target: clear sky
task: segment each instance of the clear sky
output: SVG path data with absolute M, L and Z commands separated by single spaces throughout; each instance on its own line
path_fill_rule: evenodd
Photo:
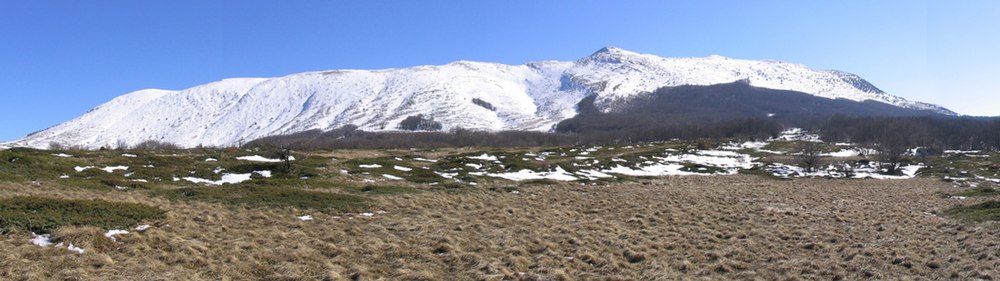
M 299 72 L 347 68 L 372 69 L 447 63 L 458 59 L 517 64 L 541 60 L 576 60 L 608 45 L 663 56 L 691 57 L 716 54 L 734 58 L 782 60 L 818 68 L 843 70 L 859 74 L 883 90 L 908 99 L 940 104 L 961 113 L 972 115 L 1000 115 L 1000 70 L 1000 1 L 567 1 L 402 1 L 0 1 L 0 104 L 0 140 L 9 140 L 69 120 L 121 94 L 145 88 L 181 89 L 230 77 L 276 77 Z

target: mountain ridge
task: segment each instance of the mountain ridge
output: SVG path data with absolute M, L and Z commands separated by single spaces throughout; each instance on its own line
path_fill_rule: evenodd
M 576 106 L 584 97 L 595 96 L 595 106 L 606 112 L 614 110 L 615 106 L 644 93 L 649 93 L 663 87 L 686 85 L 710 85 L 743 81 L 756 87 L 797 91 L 824 98 L 882 102 L 899 107 L 932 111 L 947 115 L 956 114 L 939 106 L 911 101 L 885 93 L 859 76 L 841 71 L 815 70 L 802 65 L 782 62 L 744 60 L 715 56 L 696 58 L 669 58 L 637 53 L 614 47 L 605 47 L 590 55 L 575 61 L 544 61 L 515 65 L 461 60 L 446 64 L 372 70 L 334 70 L 306 72 L 271 78 L 229 78 L 177 91 L 146 89 L 119 96 L 77 118 L 11 142 L 7 146 L 48 147 L 50 143 L 82 146 L 87 148 L 110 147 L 120 144 L 132 145 L 148 140 L 174 143 L 184 147 L 233 145 L 265 136 L 312 130 L 328 130 L 346 125 L 355 125 L 370 131 L 397 130 L 399 122 L 408 117 L 418 115 L 428 116 L 443 124 L 443 130 L 458 128 L 493 131 L 506 130 L 550 131 L 557 124 L 576 115 Z

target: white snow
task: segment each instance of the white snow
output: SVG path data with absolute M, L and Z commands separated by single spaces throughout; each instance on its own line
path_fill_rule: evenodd
M 123 157 L 134 158 L 138 157 L 136 156 L 138 155 L 130 154 L 126 154 L 128 153 L 120 155 Z
M 438 162 L 438 160 L 422 158 L 420 157 L 416 157 L 418 158 L 414 158 L 414 160 L 419 161 L 425 162 L 429 162 L 433 163 Z
M 218 160 L 214 158 L 207 158 L 203 161 L 208 162 L 217 162 Z
M 58 153 L 60 154 L 52 154 L 52 156 L 66 158 L 75 157 L 73 156 L 68 154 L 62 153 Z
M 979 150 L 966 150 L 968 151 L 960 150 L 945 150 L 944 153 L 947 154 L 974 154 L 981 153 L 981 151 Z
M 104 232 L 104 236 L 114 241 L 116 241 L 115 235 L 119 235 L 129 234 L 129 231 L 125 230 L 110 230 L 105 233 Z
M 134 228 L 134 230 L 139 232 L 143 232 L 149 229 L 151 226 L 147 224 L 143 224 Z
M 129 167 L 127 166 L 108 166 L 100 169 L 103 170 L 109 173 L 112 173 L 117 170 L 128 170 Z
M 283 162 L 283 160 L 279 159 L 272 159 L 266 158 L 262 156 L 256 155 L 252 155 L 254 156 L 246 156 L 238 157 L 235 159 L 240 160 L 256 162 L 265 162 L 270 163 Z M 289 160 L 294 160 L 294 158 L 289 156 Z
M 812 173 L 807 172 L 801 167 L 779 163 L 773 163 L 764 168 L 769 172 L 776 176 L 788 178 L 789 177 L 827 177 L 842 178 L 847 176 L 835 167 L 831 166 L 815 169 Z M 907 179 L 914 178 L 919 169 L 925 167 L 921 165 L 909 165 L 898 168 L 903 175 L 887 175 L 883 174 L 884 171 L 878 168 L 877 163 L 871 163 L 867 166 L 846 166 L 853 174 L 852 178 L 864 179 L 862 178 L 887 180 L 892 179 Z
M 401 166 L 396 165 L 394 168 L 395 170 L 404 171 L 411 171 L 412 169 L 412 168 Z
M 498 158 L 495 156 L 484 153 L 484 154 L 478 156 L 474 156 L 466 157 L 469 159 L 479 160 L 488 161 L 498 161 Z
M 780 133 L 778 137 L 772 140 L 789 141 L 798 141 L 817 142 L 821 142 L 819 135 L 811 133 L 800 128 L 791 128 Z
M 33 233 L 32 232 L 33 238 L 31 241 L 32 244 L 42 247 L 46 247 L 52 245 L 51 238 L 49 234 L 37 235 Z
M 88 169 L 95 168 L 92 166 L 88 166 L 80 167 L 82 166 L 77 166 L 73 169 L 77 172 L 81 172 Z
M 314 218 L 310 215 L 305 215 L 303 216 L 296 217 L 301 221 L 312 221 L 313 219 Z
M 371 217 L 375 215 L 373 213 L 369 213 L 368 212 L 364 213 L 361 213 L 358 215 L 366 217 Z
M 516 172 L 504 173 L 487 173 L 486 176 L 502 178 L 515 181 L 538 179 L 548 179 L 560 181 L 574 181 L 579 179 L 563 169 L 562 167 L 557 166 L 554 171 L 548 172 L 537 172 L 525 169 Z
M 202 183 L 210 185 L 235 184 L 251 180 L 251 173 L 239 174 L 231 174 L 227 173 L 222 175 L 221 179 L 216 181 L 205 179 L 193 177 L 183 177 L 184 180 L 194 183 Z
M 271 178 L 272 176 L 272 172 L 268 170 L 264 170 L 262 171 L 253 171 L 253 173 L 255 173 L 265 178 Z
M 81 248 L 77 247 L 71 243 L 67 248 L 67 250 L 74 252 L 75 252 L 78 254 L 84 254 L 85 252 L 85 250 Z
M 403 178 L 402 178 L 388 174 L 383 174 L 382 176 L 388 179 L 393 180 L 403 180 Z
M 820 154 L 823 156 L 836 157 L 854 157 L 862 155 L 860 150 L 855 149 L 843 149 L 841 150 L 836 152 L 824 153 Z
M 362 164 L 358 166 L 361 168 L 372 169 L 377 168 L 381 168 L 382 166 L 378 164 Z

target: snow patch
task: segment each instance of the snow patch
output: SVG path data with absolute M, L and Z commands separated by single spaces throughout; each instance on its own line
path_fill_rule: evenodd
M 193 177 L 183 177 L 182 179 L 193 183 L 213 185 L 232 184 L 240 183 L 251 180 L 251 173 L 239 174 L 230 174 L 226 173 L 228 174 L 223 174 L 220 180 L 211 180 Z
M 257 155 L 253 155 L 251 156 L 246 156 L 238 157 L 235 159 L 239 160 L 255 162 L 259 162 L 272 163 L 282 162 L 285 160 L 279 159 L 272 159 Z M 295 160 L 293 156 L 289 156 L 289 160 Z

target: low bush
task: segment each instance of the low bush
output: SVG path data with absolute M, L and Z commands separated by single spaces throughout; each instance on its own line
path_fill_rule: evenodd
M 988 201 L 983 203 L 966 206 L 960 206 L 949 209 L 944 212 L 946 214 L 957 219 L 974 222 L 995 221 L 1000 221 L 1000 201 L 997 201 Z
M 124 229 L 132 227 L 145 220 L 159 219 L 164 217 L 165 212 L 155 207 L 141 204 L 98 200 L 73 200 L 39 197 L 14 197 L 0 200 L 0 231 L 5 233 L 16 230 L 25 230 L 37 233 L 50 233 L 59 227 L 68 226 L 92 226 L 104 229 Z

